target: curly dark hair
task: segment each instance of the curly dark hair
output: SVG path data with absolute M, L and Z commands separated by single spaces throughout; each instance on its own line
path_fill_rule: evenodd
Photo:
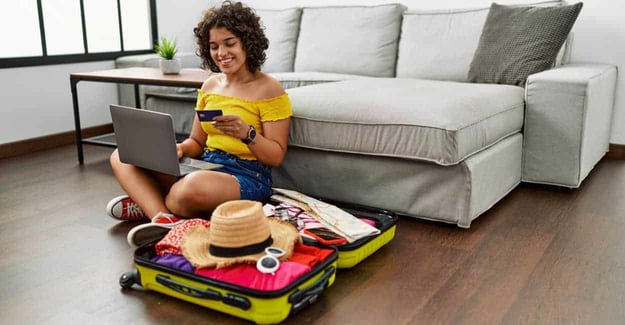
M 204 13 L 203 17 L 193 31 L 198 48 L 196 52 L 202 60 L 202 68 L 208 68 L 214 72 L 220 72 L 220 70 L 213 60 L 210 53 L 210 30 L 214 28 L 225 28 L 241 40 L 244 49 L 247 55 L 246 62 L 248 69 L 253 73 L 259 70 L 266 60 L 265 50 L 268 48 L 269 42 L 265 34 L 259 18 L 253 10 L 240 2 L 233 2 L 228 0 L 223 2 L 221 7 L 210 8 Z

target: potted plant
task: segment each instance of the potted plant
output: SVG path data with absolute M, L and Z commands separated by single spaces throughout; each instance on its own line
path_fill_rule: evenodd
M 181 64 L 180 59 L 175 57 L 177 51 L 177 47 L 175 41 L 171 40 L 171 41 L 164 37 L 163 37 L 159 43 L 155 45 L 155 51 L 161 58 L 160 62 L 159 62 L 161 70 L 163 74 L 178 74 L 181 69 Z

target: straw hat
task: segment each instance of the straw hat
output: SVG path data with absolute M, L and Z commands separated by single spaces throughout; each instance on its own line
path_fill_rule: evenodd
M 296 228 L 287 222 L 282 221 L 275 218 L 267 218 L 264 213 L 260 202 L 244 200 L 235 200 L 221 204 L 214 210 L 211 218 L 210 229 L 200 225 L 192 229 L 184 235 L 181 246 L 182 254 L 197 268 L 212 267 L 222 267 L 238 263 L 255 263 L 261 256 L 265 255 L 265 247 L 278 247 L 287 253 L 279 259 L 284 260 L 291 256 L 295 243 L 302 241 Z

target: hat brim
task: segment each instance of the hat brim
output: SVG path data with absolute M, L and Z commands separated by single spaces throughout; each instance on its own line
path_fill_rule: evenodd
M 207 268 L 212 267 L 219 268 L 240 263 L 256 263 L 261 256 L 266 255 L 264 251 L 259 253 L 233 257 L 220 257 L 212 255 L 209 250 L 210 244 L 210 230 L 202 225 L 198 225 L 187 232 L 184 236 L 182 240 L 181 248 L 183 256 L 196 268 Z M 283 260 L 287 260 L 292 254 L 295 243 L 301 242 L 301 238 L 296 228 L 287 222 L 282 221 L 275 218 L 269 218 L 268 221 L 273 242 L 270 247 L 276 247 L 282 249 L 286 254 L 278 259 Z

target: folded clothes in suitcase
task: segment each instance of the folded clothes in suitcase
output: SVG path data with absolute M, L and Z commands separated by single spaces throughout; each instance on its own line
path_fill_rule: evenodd
M 320 294 L 334 282 L 337 265 L 338 252 L 333 248 L 332 254 L 322 262 L 314 266 L 311 271 L 282 289 L 269 291 L 256 290 L 202 276 L 158 263 L 153 260 L 157 257 L 154 242 L 140 247 L 135 252 L 134 257 L 135 269 L 122 275 L 118 283 L 124 288 L 129 288 L 135 283 L 146 289 L 155 291 L 225 313 L 261 324 L 278 323 L 316 301 Z
M 374 253 L 379 249 L 390 242 L 394 238 L 395 234 L 398 217 L 394 212 L 382 209 L 341 202 L 329 199 L 321 198 L 319 200 L 335 206 L 351 214 L 357 218 L 366 220 L 380 230 L 379 234 L 365 237 L 352 242 L 338 242 L 334 241 L 330 238 L 326 241 L 316 236 L 320 244 L 328 243 L 338 248 L 338 268 L 349 268 L 353 267 Z M 286 210 L 290 217 L 300 216 L 302 211 L 298 209 L 295 210 L 287 208 Z M 291 206 L 273 198 L 268 201 L 273 206 Z M 314 240 L 304 237 L 305 242 L 314 243 Z

